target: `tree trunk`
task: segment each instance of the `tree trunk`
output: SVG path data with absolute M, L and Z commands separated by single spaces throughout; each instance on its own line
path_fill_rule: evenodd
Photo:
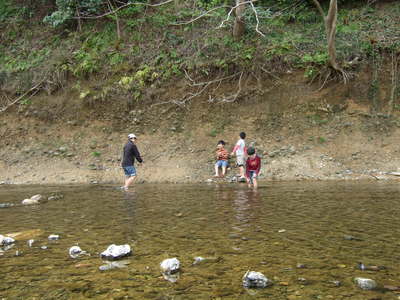
M 390 97 L 388 105 L 388 114 L 391 115 L 393 111 L 395 101 L 397 92 L 398 74 L 398 60 L 399 60 L 396 53 L 395 54 L 395 50 L 393 50 L 392 53 L 391 77 L 392 81 L 392 87 L 390 95 Z
M 338 9 L 337 4 L 337 0 L 331 0 L 329 9 L 327 17 L 325 19 L 325 23 L 327 39 L 328 47 L 329 62 L 332 67 L 336 70 L 342 71 L 340 70 L 342 70 L 340 66 L 338 65 L 337 60 L 336 49 L 335 45 L 336 35 L 336 29 Z
M 118 14 L 119 13 L 115 12 L 114 13 L 116 23 L 117 35 L 119 41 L 121 38 L 120 24 Z M 111 13 L 112 12 L 114 11 L 114 7 L 111 2 L 112 1 L 108 0 L 108 5 Z
M 245 29 L 245 24 L 243 15 L 247 5 L 243 4 L 246 0 L 236 0 L 235 17 L 235 21 L 233 29 L 233 34 L 234 38 L 239 39 L 244 35 Z
M 324 21 L 325 30 L 327 39 L 327 48 L 330 66 L 334 69 L 338 71 L 343 72 L 342 68 L 341 68 L 337 62 L 337 57 L 335 44 L 336 36 L 336 31 L 337 17 L 338 11 L 337 0 L 330 0 L 330 4 L 329 9 L 327 16 L 326 17 L 321 6 L 318 0 L 312 0 L 318 9 Z
M 76 6 L 76 11 L 78 26 L 78 31 L 81 32 L 82 30 L 82 21 L 81 21 L 79 8 L 80 7 Z

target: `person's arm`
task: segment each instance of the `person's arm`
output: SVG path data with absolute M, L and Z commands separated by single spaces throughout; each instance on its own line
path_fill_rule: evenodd
M 246 173 L 245 173 L 247 178 L 250 178 L 250 170 L 249 159 L 247 159 L 246 162 Z
M 236 151 L 237 151 L 239 147 L 239 143 L 236 143 L 231 153 L 231 155 L 234 155 Z
M 140 163 L 144 162 L 143 161 L 138 150 L 136 145 L 134 145 L 133 148 L 133 152 L 134 156 L 137 160 Z
M 257 177 L 259 173 L 261 168 L 261 161 L 260 157 L 257 156 L 257 167 L 256 171 Z

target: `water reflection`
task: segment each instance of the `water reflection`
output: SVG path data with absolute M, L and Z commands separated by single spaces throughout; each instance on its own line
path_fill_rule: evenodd
M 341 183 L 275 183 L 255 191 L 240 185 L 138 185 L 133 192 L 124 193 L 107 186 L 23 187 L 0 187 L 0 200 L 17 204 L 23 199 L 37 193 L 48 194 L 56 190 L 65 195 L 63 199 L 32 207 L 17 206 L 0 210 L 0 234 L 40 228 L 44 233 L 36 239 L 35 246 L 30 248 L 25 241 L 19 241 L 1 256 L 0 295 L 10 299 L 54 299 L 121 298 L 206 299 L 215 298 L 238 299 L 249 297 L 241 286 L 241 278 L 248 269 L 261 272 L 274 279 L 276 284 L 267 290 L 257 291 L 253 298 L 286 299 L 291 296 L 301 299 L 393 299 L 393 293 L 369 292 L 359 291 L 352 281 L 355 276 L 370 277 L 382 284 L 399 285 L 400 271 L 397 256 L 400 237 L 400 204 L 398 200 L 399 184 Z M 112 243 L 119 244 L 129 243 L 133 248 L 133 255 L 123 268 L 107 268 L 103 272 L 98 269 L 104 264 L 97 255 Z M 180 277 L 175 283 L 164 281 L 158 265 L 164 258 L 178 257 L 184 267 Z M 69 257 L 68 249 L 77 244 L 93 255 L 74 260 Z M 360 260 L 368 265 L 385 265 L 387 270 L 366 273 L 355 267 Z M 209 257 L 209 262 L 192 265 L 195 256 Z M 51 234 L 60 234 L 60 241 L 49 242 L 46 237 Z M 338 289 L 328 283 L 337 279 L 344 284 Z M 298 277 L 306 278 L 309 285 L 299 284 Z M 309 267 L 296 270 L 298 262 Z M 358 238 L 353 240 L 344 239 L 345 234 Z M 13 256 L 17 250 L 24 254 L 18 257 Z M 45 251 L 39 248 L 43 245 L 49 246 Z

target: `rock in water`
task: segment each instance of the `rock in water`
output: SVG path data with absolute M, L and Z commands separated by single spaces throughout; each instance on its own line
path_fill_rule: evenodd
M 32 247 L 32 246 L 35 241 L 34 239 L 31 239 L 27 241 L 28 247 Z
M 42 195 L 38 194 L 36 195 L 35 195 L 28 199 L 24 199 L 22 202 L 23 205 L 30 205 L 39 204 L 40 200 L 42 199 Z
M 0 208 L 7 208 L 12 207 L 15 205 L 12 203 L 0 203 Z
M 48 240 L 57 240 L 61 237 L 58 235 L 53 234 L 48 236 Z
M 101 258 L 108 260 L 115 260 L 128 256 L 132 254 L 131 247 L 128 245 L 119 245 L 111 244 L 106 250 L 101 253 Z
M 24 199 L 22 202 L 23 205 L 30 205 L 39 204 L 39 201 L 30 199 Z
M 1 235 L 0 236 L 0 246 L 5 246 L 15 243 L 15 240 L 13 238 Z
M 191 264 L 194 265 L 198 264 L 206 260 L 205 258 L 198 256 L 200 257 L 195 257 L 194 260 L 195 261 Z
M 355 283 L 359 286 L 358 287 L 364 290 L 372 290 L 376 288 L 377 287 L 377 283 L 374 280 L 366 278 L 364 278 L 358 277 L 354 279 Z
M 38 194 L 33 196 L 30 198 L 30 199 L 34 201 L 38 201 L 38 202 L 42 199 L 42 195 Z
M 86 255 L 87 253 L 87 252 L 82 250 L 79 246 L 74 246 L 69 249 L 69 253 L 70 257 L 74 259 L 80 257 L 82 255 Z
M 169 258 L 171 259 L 166 259 L 161 262 L 160 267 L 163 273 L 166 274 L 172 274 L 178 272 L 180 268 L 180 261 L 176 258 Z
M 243 286 L 246 288 L 264 288 L 268 286 L 272 285 L 272 281 L 265 277 L 262 273 L 253 271 L 247 271 L 242 280 Z

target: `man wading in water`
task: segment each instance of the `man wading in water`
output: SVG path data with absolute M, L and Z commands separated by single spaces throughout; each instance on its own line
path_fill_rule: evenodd
M 142 163 L 143 161 L 141 157 L 137 147 L 135 143 L 136 143 L 137 138 L 134 133 L 133 135 L 132 133 L 128 135 L 128 141 L 125 145 L 123 149 L 123 154 L 122 167 L 124 171 L 126 177 L 125 180 L 125 185 L 121 188 L 126 191 L 127 191 L 131 183 L 132 184 L 136 178 L 136 170 L 134 166 L 135 157 L 139 163 Z

